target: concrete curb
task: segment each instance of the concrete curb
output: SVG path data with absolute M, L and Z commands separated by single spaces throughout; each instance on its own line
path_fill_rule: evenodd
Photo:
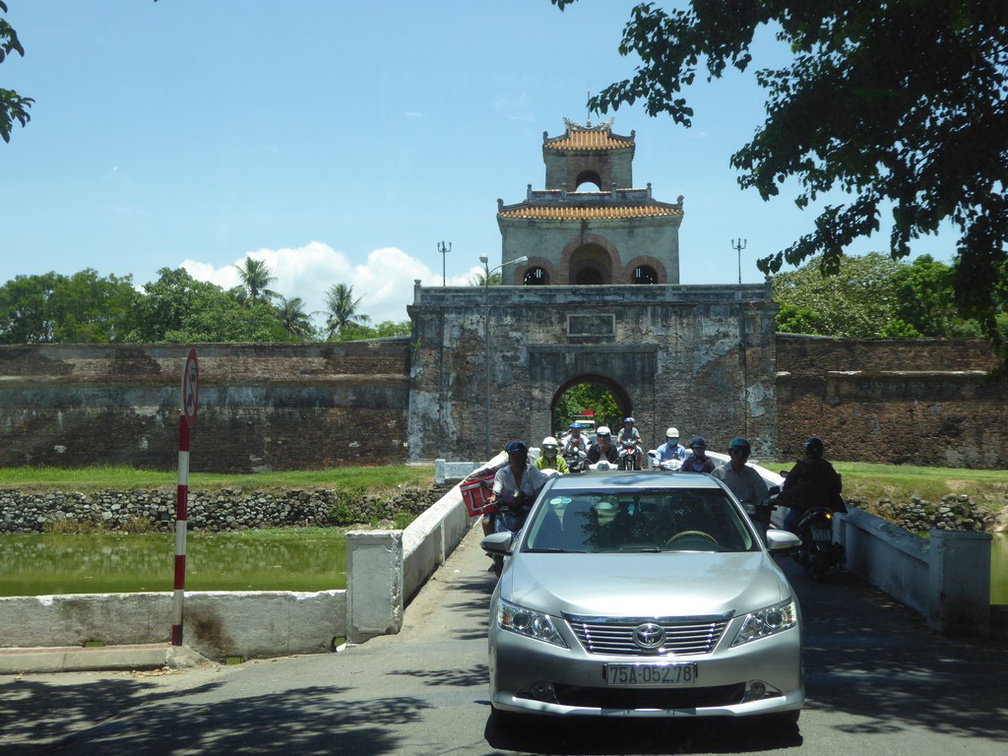
M 47 673 L 89 671 L 124 671 L 195 667 L 214 663 L 187 647 L 164 644 L 92 647 L 14 648 L 0 649 L 0 674 L 13 675 L 24 673 Z

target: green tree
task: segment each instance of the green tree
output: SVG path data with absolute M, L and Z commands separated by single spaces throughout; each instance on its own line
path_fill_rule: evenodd
M 861 257 L 843 256 L 834 275 L 826 276 L 821 275 L 821 258 L 814 258 L 806 265 L 794 271 L 780 274 L 774 278 L 774 299 L 781 307 L 777 321 L 778 331 L 815 334 L 851 338 L 878 338 L 897 316 L 894 278 L 901 265 L 883 254 L 873 253 Z
M 784 261 L 796 265 L 816 255 L 827 272 L 837 271 L 850 243 L 879 229 L 882 208 L 892 205 L 889 253 L 894 260 L 908 255 L 912 241 L 950 222 L 959 234 L 954 280 L 957 305 L 964 317 L 976 317 L 1008 367 L 1008 346 L 997 333 L 996 321 L 1008 282 L 1006 259 L 1008 241 L 1008 109 L 1005 96 L 1008 65 L 1008 4 L 970 0 L 928 0 L 854 3 L 829 0 L 783 0 L 771 3 L 748 0 L 691 0 L 688 9 L 665 11 L 648 2 L 634 7 L 619 48 L 622 55 L 637 54 L 642 61 L 632 78 L 614 83 L 589 100 L 589 106 L 604 113 L 640 99 L 651 116 L 666 112 L 678 123 L 689 127 L 693 113 L 682 93 L 706 69 L 707 82 L 722 77 L 729 66 L 745 72 L 753 63 L 751 47 L 757 29 L 767 25 L 791 52 L 789 65 L 755 71 L 756 80 L 767 92 L 766 121 L 730 160 L 743 188 L 754 187 L 765 200 L 778 195 L 781 185 L 793 178 L 801 186 L 795 202 L 802 207 L 835 189 L 849 195 L 850 202 L 825 206 L 810 230 L 785 249 L 758 261 L 763 272 L 778 272 Z M 550 0 L 562 9 L 575 0 Z
M 40 275 L 19 276 L 0 287 L 0 343 L 105 343 L 121 341 L 133 327 L 134 309 L 140 295 L 134 290 L 131 277 L 100 277 L 94 269 L 86 269 L 69 277 L 53 272 Z
M 485 271 L 483 272 L 479 272 L 471 276 L 469 280 L 469 285 L 478 287 L 502 285 L 502 275 L 499 271 L 490 274 L 488 280 Z
M 571 387 L 558 399 L 553 412 L 553 432 L 562 432 L 569 427 L 574 416 L 589 410 L 595 410 L 596 421 L 599 425 L 608 424 L 617 428 L 620 410 L 610 390 L 599 384 L 585 382 Z
M 928 255 L 923 255 L 908 265 L 903 265 L 895 272 L 893 282 L 896 301 L 895 315 L 910 326 L 916 335 L 932 337 L 976 337 L 981 335 L 980 325 L 974 320 L 965 320 L 961 318 L 955 305 L 954 284 L 954 272 L 952 268 Z
M 20 275 L 5 283 L 0 289 L 0 341 L 9 344 L 49 343 L 53 340 L 55 325 L 51 302 L 53 293 L 64 277 L 54 272 L 29 276 Z
M 0 88 L 0 138 L 9 143 L 14 122 L 18 121 L 22 127 L 26 126 L 30 118 L 29 110 L 34 103 L 32 98 L 19 95 L 16 91 Z M 5 19 L 0 18 L 0 64 L 4 61 L 7 56 L 15 52 L 24 57 L 24 50 L 16 32 Z M 6 3 L 0 0 L 0 11 L 6 14 L 8 10 Z
M 163 268 L 158 273 L 160 278 L 143 286 L 144 293 L 136 307 L 136 327 L 127 340 L 142 343 L 203 343 L 208 342 L 241 343 L 277 342 L 294 340 L 292 336 L 286 331 L 274 307 L 263 300 L 242 304 L 235 297 L 215 284 L 196 280 L 185 270 Z
M 238 299 L 244 304 L 253 304 L 261 299 L 269 300 L 279 295 L 267 287 L 277 279 L 264 261 L 255 259 L 251 257 L 247 257 L 242 265 L 236 266 L 241 279 L 241 286 L 237 293 Z
M 370 319 L 367 315 L 359 314 L 358 309 L 362 298 L 353 299 L 353 286 L 340 283 L 332 285 L 328 290 L 325 297 L 326 311 L 328 315 L 326 324 L 329 340 L 335 340 L 342 328 L 349 326 L 357 326 L 369 323 Z
M 280 295 L 277 307 L 278 315 L 285 331 L 295 338 L 302 340 L 309 340 L 314 338 L 315 334 L 309 315 L 305 310 L 302 298 L 296 297 L 289 299 Z
M 350 325 L 340 328 L 338 332 L 331 340 L 339 342 L 359 341 L 364 339 L 407 337 L 412 335 L 412 325 L 410 320 L 397 322 L 393 321 L 383 321 L 373 326 L 362 324 Z
M 122 341 L 134 327 L 135 308 L 140 296 L 133 285 L 131 276 L 121 277 L 114 276 L 100 277 L 94 269 L 88 268 L 69 277 L 60 277 L 51 297 L 51 310 L 54 324 L 53 341 L 60 343 L 108 343 Z

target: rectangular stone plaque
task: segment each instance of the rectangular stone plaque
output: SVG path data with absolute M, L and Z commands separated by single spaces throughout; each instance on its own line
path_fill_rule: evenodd
M 611 337 L 615 335 L 615 314 L 593 313 L 591 314 L 567 314 L 567 332 L 570 337 L 584 336 L 597 337 Z

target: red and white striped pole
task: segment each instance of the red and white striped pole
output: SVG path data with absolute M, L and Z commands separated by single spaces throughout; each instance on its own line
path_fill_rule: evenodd
M 173 613 L 172 638 L 171 643 L 175 646 L 182 646 L 186 547 L 189 456 L 189 426 L 184 416 L 180 420 L 178 464 L 178 478 L 176 510 Z
M 173 618 L 171 642 L 174 646 L 182 646 L 185 576 L 186 539 L 190 436 L 190 430 L 195 421 L 198 405 L 198 362 L 195 349 L 190 349 L 182 372 L 182 413 L 180 417 L 177 500 L 176 505 Z

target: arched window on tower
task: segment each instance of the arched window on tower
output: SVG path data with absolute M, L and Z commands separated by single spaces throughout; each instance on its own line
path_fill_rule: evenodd
M 524 275 L 524 285 L 549 285 L 549 276 L 547 271 L 541 267 L 533 267 L 526 271 Z
M 585 170 L 578 175 L 575 182 L 576 192 L 592 191 L 601 191 L 602 187 L 602 181 L 598 173 L 592 170 Z
M 658 283 L 658 277 L 656 271 L 651 267 L 646 265 L 636 266 L 633 273 L 632 283 L 637 284 L 654 284 Z

